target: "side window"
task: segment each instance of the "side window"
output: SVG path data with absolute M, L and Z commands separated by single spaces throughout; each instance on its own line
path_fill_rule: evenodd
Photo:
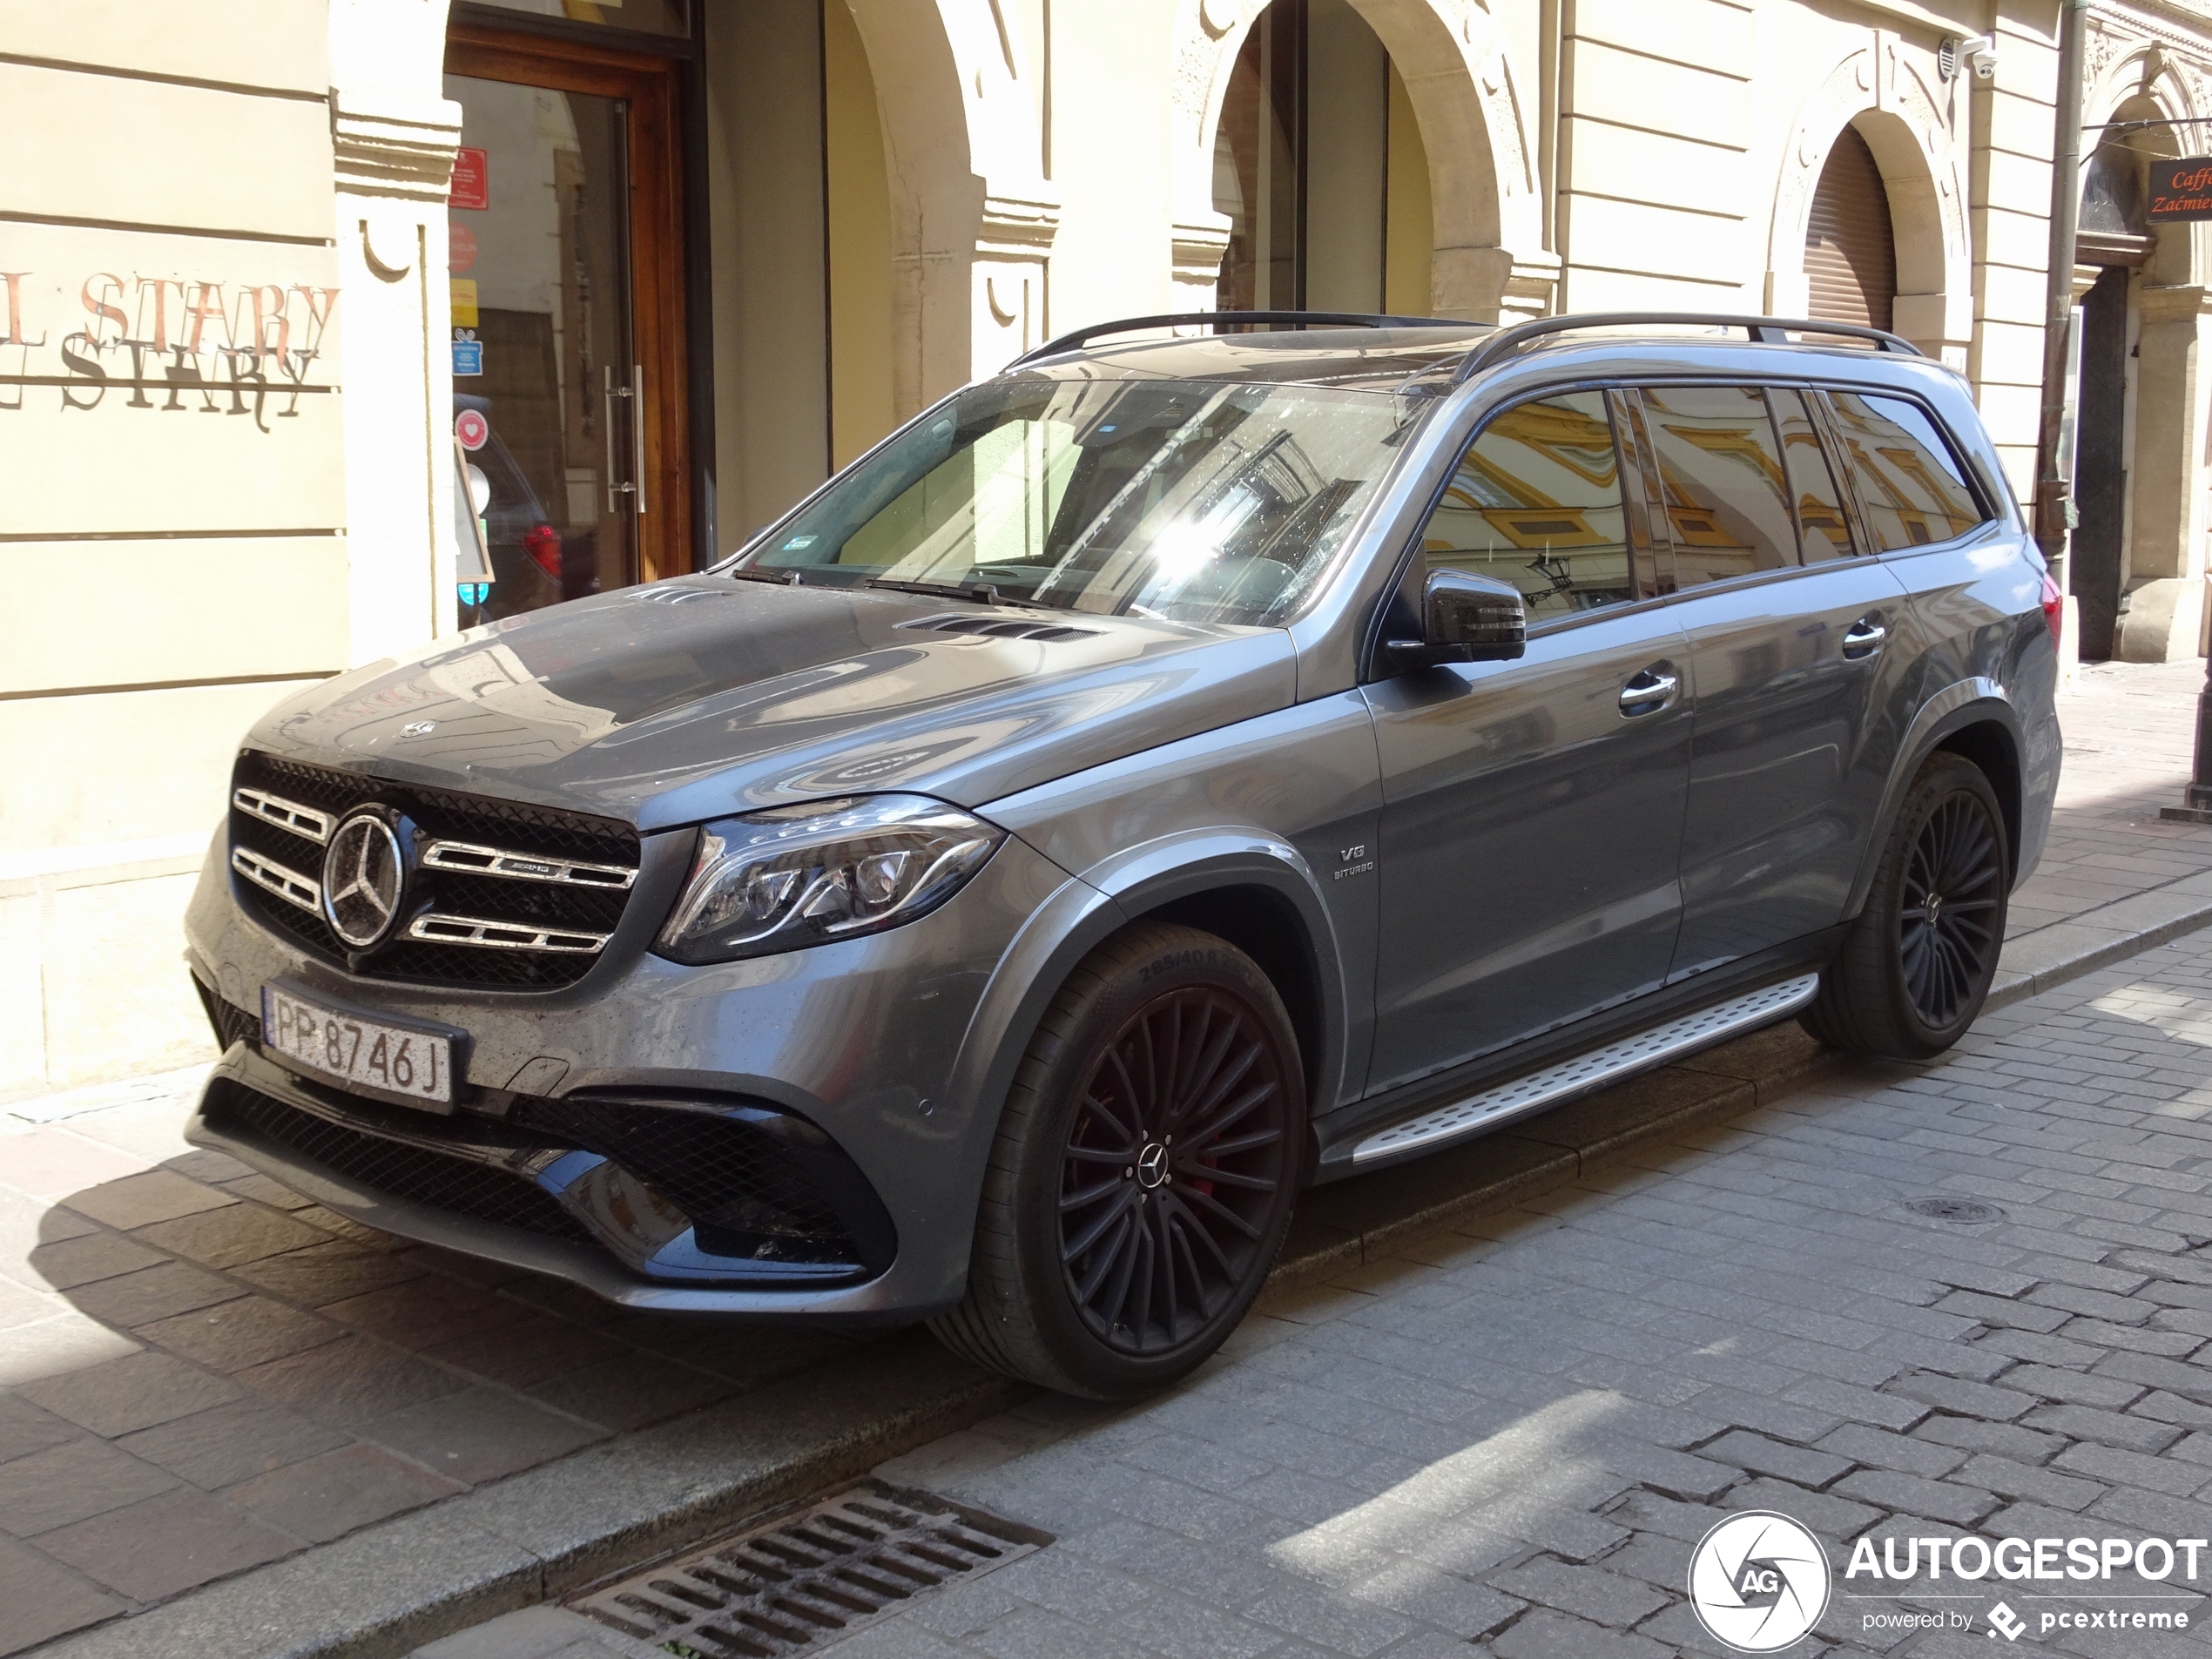
M 1624 532 L 1621 482 L 1613 434 L 1602 392 L 1564 393 L 1518 404 L 1493 417 L 1466 451 L 1425 531 L 1422 544 L 1426 570 L 1458 569 L 1509 582 L 1521 590 L 1532 623 L 1635 598 Z
M 1862 517 L 1878 550 L 1888 551 L 1948 540 L 1973 529 L 1986 519 L 1952 448 L 1928 415 L 1914 402 L 1898 398 L 1838 392 L 1828 395 L 1838 429 L 1857 480 Z
M 1658 491 L 1673 546 L 1676 587 L 1684 589 L 1756 571 L 1798 564 L 1797 537 L 1779 442 L 1764 396 L 1758 389 L 1725 387 L 1647 387 L 1641 393 L 1659 475 Z
M 1768 395 L 1781 435 L 1787 476 L 1796 505 L 1804 561 L 1811 563 L 1850 555 L 1853 550 L 1850 532 L 1832 472 L 1802 394 L 1791 390 L 1770 389 Z

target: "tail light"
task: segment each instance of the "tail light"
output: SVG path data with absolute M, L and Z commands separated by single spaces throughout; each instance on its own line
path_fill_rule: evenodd
M 2054 645 L 2060 642 L 2063 617 L 2063 595 L 2048 574 L 2042 577 L 2040 604 Z
M 562 576 L 562 546 L 559 533 L 549 524 L 540 523 L 522 537 L 523 545 L 535 563 L 550 577 L 558 581 Z

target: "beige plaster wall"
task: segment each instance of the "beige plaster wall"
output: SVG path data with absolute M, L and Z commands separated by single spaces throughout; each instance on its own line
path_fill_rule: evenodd
M 205 1025 L 179 965 L 179 917 L 200 850 L 222 813 L 230 759 L 246 727 L 280 698 L 371 654 L 415 643 L 451 623 L 450 588 L 439 583 L 437 455 L 451 454 L 442 428 L 443 235 L 424 253 L 451 159 L 451 111 L 435 96 L 445 0 L 234 0 L 219 15 L 130 0 L 0 1 L 0 151 L 12 157 L 0 245 L 0 546 L 10 558 L 10 603 L 0 610 L 0 763 L 17 783 L 0 794 L 0 1089 L 14 1094 L 178 1063 L 208 1050 Z

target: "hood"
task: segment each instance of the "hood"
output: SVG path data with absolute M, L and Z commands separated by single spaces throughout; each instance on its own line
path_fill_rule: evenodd
M 373 663 L 288 700 L 256 725 L 248 742 L 274 753 L 399 781 L 440 786 L 616 817 L 647 831 L 775 805 L 860 792 L 916 791 L 968 807 L 1150 747 L 1287 706 L 1294 698 L 1294 654 L 1287 632 L 939 601 L 884 590 L 779 586 L 699 575 L 579 601 L 479 627 L 403 659 Z

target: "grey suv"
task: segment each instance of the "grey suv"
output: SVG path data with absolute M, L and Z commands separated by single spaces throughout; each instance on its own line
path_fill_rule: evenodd
M 504 620 L 295 696 L 253 728 L 189 919 L 190 964 L 226 1047 L 190 1133 L 373 1227 L 558 1276 L 632 1306 L 822 1323 L 927 1320 L 961 1353 L 1060 1390 L 1108 1398 L 1161 1386 L 1215 1349 L 1259 1290 L 1300 1189 L 1448 1145 L 1681 1052 L 1793 1014 L 1824 1040 L 1870 1055 L 1932 1056 L 1965 1032 L 1991 983 L 2010 893 L 2039 855 L 2057 772 L 2055 596 L 1960 378 L 1885 334 L 1764 319 L 1563 317 L 1506 327 L 1299 314 L 1300 330 L 1160 335 L 1287 320 L 1260 314 L 1139 320 L 1065 338 L 927 411 L 716 569 Z

